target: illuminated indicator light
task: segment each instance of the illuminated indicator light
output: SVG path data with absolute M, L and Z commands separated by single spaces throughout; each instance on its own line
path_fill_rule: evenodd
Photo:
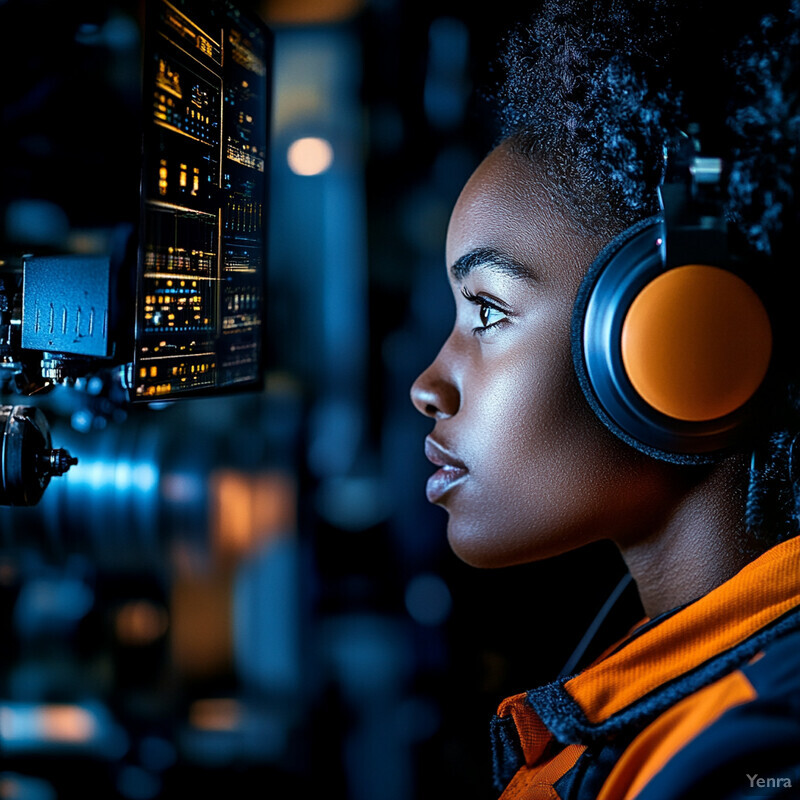
M 287 161 L 290 168 L 295 174 L 303 176 L 310 176 L 322 174 L 329 169 L 333 161 L 333 148 L 327 140 L 317 137 L 306 137 L 294 141 L 287 150 Z
M 172 287 L 173 283 L 172 280 L 168 280 L 167 283 L 167 287 Z
M 141 378 L 145 378 L 147 375 L 147 371 L 144 367 L 140 369 L 140 376 Z
M 157 374 L 157 368 L 156 366 L 152 366 L 150 369 L 150 375 L 151 377 L 155 377 Z

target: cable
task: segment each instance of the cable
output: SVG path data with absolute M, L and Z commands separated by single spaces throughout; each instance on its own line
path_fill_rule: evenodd
M 572 674 L 578 664 L 585 654 L 601 626 L 625 590 L 632 581 L 631 573 L 626 573 L 618 583 L 597 614 L 565 665 L 559 674 L 559 678 Z

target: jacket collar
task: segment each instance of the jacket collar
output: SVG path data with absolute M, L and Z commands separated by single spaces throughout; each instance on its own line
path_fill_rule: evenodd
M 800 626 L 800 537 L 795 537 L 770 549 L 716 589 L 679 610 L 637 627 L 633 633 L 578 675 L 563 678 L 532 691 L 509 698 L 499 708 L 495 726 L 505 727 L 512 718 L 527 765 L 537 762 L 550 741 L 587 744 L 605 738 L 626 727 L 638 729 L 679 700 L 720 677 L 752 657 L 771 640 Z

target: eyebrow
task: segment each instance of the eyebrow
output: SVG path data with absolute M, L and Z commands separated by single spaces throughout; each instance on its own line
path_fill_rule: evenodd
M 458 281 L 462 281 L 475 269 L 487 269 L 517 279 L 529 281 L 536 281 L 537 277 L 531 268 L 521 264 L 505 253 L 494 248 L 486 247 L 469 251 L 460 257 L 451 265 L 450 270 L 452 277 Z

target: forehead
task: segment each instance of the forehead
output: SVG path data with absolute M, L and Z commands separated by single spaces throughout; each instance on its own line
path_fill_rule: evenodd
M 565 212 L 544 172 L 543 168 L 505 144 L 501 144 L 486 157 L 467 182 L 454 208 L 448 229 L 446 258 L 449 266 L 465 254 L 481 248 L 490 247 L 506 253 L 520 263 L 533 267 L 536 272 L 546 274 L 553 269 L 574 271 L 582 275 L 603 243 L 578 231 Z

